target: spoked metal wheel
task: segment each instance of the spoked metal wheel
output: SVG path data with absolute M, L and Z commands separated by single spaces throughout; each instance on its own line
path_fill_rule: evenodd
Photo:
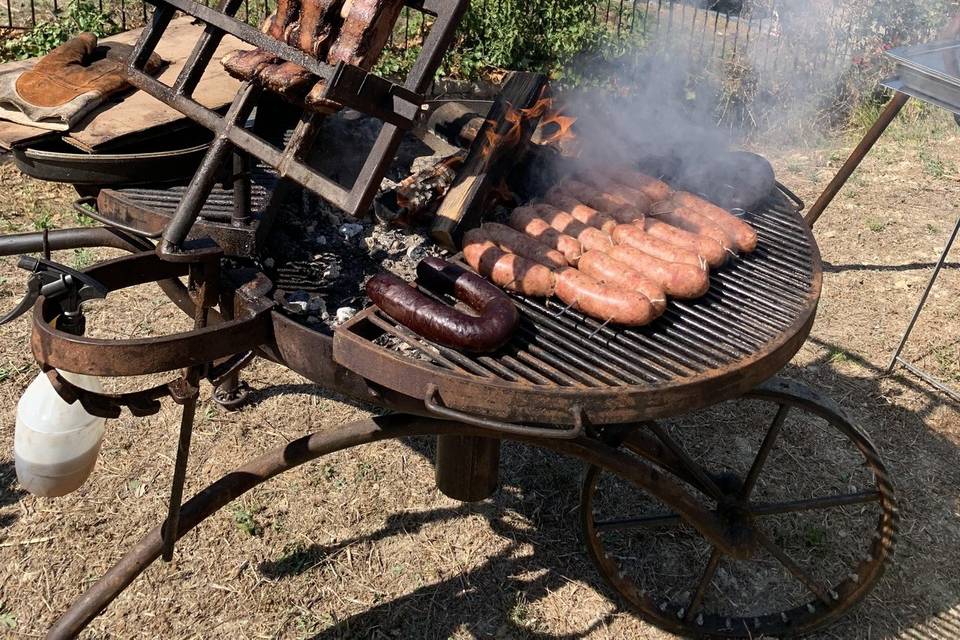
M 734 558 L 719 551 L 669 508 L 623 479 L 597 466 L 587 469 L 581 504 L 583 532 L 590 556 L 607 582 L 646 620 L 669 631 L 689 636 L 728 637 L 786 636 L 807 633 L 830 623 L 864 597 L 876 583 L 893 551 L 897 517 L 892 485 L 873 445 L 834 404 L 799 384 L 777 379 L 738 401 L 721 405 L 681 421 L 641 425 L 624 435 L 622 446 L 680 478 L 690 493 L 718 514 L 725 526 L 750 542 L 743 558 Z

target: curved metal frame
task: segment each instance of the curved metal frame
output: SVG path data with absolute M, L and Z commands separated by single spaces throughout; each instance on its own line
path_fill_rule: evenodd
M 695 594 L 685 607 L 659 602 L 648 592 L 640 592 L 602 546 L 594 518 L 593 494 L 601 469 L 595 466 L 586 473 L 581 500 L 582 526 L 588 552 L 606 583 L 627 602 L 639 606 L 639 602 L 648 601 L 641 614 L 652 623 L 672 633 L 709 637 L 743 637 L 749 635 L 793 636 L 812 632 L 824 627 L 843 615 L 869 592 L 882 575 L 895 547 L 899 517 L 893 485 L 873 443 L 850 420 L 836 403 L 802 384 L 776 377 L 743 396 L 745 400 L 764 400 L 780 406 L 751 468 L 733 500 L 721 492 L 717 503 L 745 513 L 743 517 L 757 548 L 764 548 L 775 556 L 794 577 L 802 581 L 815 597 L 813 601 L 784 612 L 752 616 L 753 623 L 745 629 L 735 628 L 726 617 L 726 628 L 698 631 L 693 620 L 724 552 L 714 549 Z M 748 523 L 762 512 L 754 512 L 749 497 L 790 408 L 800 409 L 821 418 L 848 437 L 873 471 L 876 488 L 872 495 L 858 494 L 810 499 L 810 508 L 825 508 L 876 501 L 881 509 L 875 533 L 869 541 L 869 550 L 857 569 L 846 575 L 838 585 L 825 588 L 814 580 L 769 538 Z M 623 443 L 627 449 L 655 462 L 674 476 L 707 495 L 711 494 L 711 478 L 702 478 L 703 468 L 691 461 L 685 461 L 668 451 L 657 450 L 642 436 Z M 678 517 L 657 515 L 657 523 L 662 526 Z M 797 510 L 797 503 L 785 502 L 782 506 Z M 660 436 L 660 442 L 670 443 L 669 436 Z M 705 625 L 702 615 L 696 621 L 696 625 Z
M 417 417 L 407 414 L 395 414 L 353 422 L 333 432 L 325 431 L 303 437 L 251 460 L 205 488 L 182 505 L 177 536 L 181 537 L 233 500 L 267 480 L 327 454 L 384 440 L 427 435 L 450 435 L 491 437 L 526 443 L 578 458 L 590 464 L 602 466 L 618 474 L 687 515 L 708 537 L 722 545 L 727 537 L 722 524 L 716 517 L 703 511 L 680 486 L 650 466 L 598 439 L 584 435 L 574 439 L 546 439 L 532 435 L 499 433 L 459 423 Z M 47 638 L 73 638 L 141 573 L 160 556 L 163 549 L 163 523 L 156 526 L 75 602 L 49 630 Z

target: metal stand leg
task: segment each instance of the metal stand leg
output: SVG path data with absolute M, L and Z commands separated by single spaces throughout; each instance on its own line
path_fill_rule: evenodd
M 887 368 L 887 373 L 891 372 L 898 362 L 913 373 L 953 398 L 960 401 L 960 395 L 956 392 L 910 363 L 903 360 L 900 357 L 925 305 L 929 295 L 937 279 L 960 232 L 960 217 L 957 222 L 949 239 L 936 265 L 929 281 L 912 318 Z
M 864 137 L 815 203 L 808 212 L 805 220 L 811 228 L 824 211 L 828 207 L 847 181 L 888 127 L 900 112 L 909 99 L 909 95 L 897 92 L 877 120 Z

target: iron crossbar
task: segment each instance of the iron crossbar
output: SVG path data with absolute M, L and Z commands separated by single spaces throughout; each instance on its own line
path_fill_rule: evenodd
M 294 181 L 352 215 L 360 215 L 368 209 L 406 130 L 413 128 L 421 114 L 427 91 L 469 0 L 428 0 L 407 2 L 413 7 L 435 17 L 420 54 L 403 84 L 394 83 L 362 68 L 341 62 L 332 66 L 267 35 L 234 17 L 242 0 L 224 0 L 214 9 L 190 0 L 148 0 L 156 6 L 152 21 L 142 32 L 130 61 L 130 83 L 215 133 L 215 139 L 162 236 L 160 255 L 173 259 L 184 252 L 183 245 L 215 183 L 215 173 L 236 149 L 252 156 L 274 168 L 279 178 Z M 315 170 L 306 159 L 324 115 L 304 107 L 294 133 L 282 148 L 266 140 L 244 126 L 263 90 L 251 82 L 243 83 L 225 115 L 206 108 L 193 98 L 192 93 L 226 34 L 306 69 L 324 83 L 324 100 L 360 111 L 384 123 L 354 183 L 348 188 Z M 177 11 L 193 16 L 205 24 L 205 29 L 173 85 L 166 85 L 145 72 L 145 66 Z

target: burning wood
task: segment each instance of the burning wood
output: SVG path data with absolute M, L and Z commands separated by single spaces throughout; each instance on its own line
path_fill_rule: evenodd
M 442 159 L 431 167 L 407 177 L 395 188 L 379 195 L 375 201 L 375 213 L 381 221 L 405 224 L 410 224 L 423 218 L 434 203 L 446 195 L 466 157 L 466 151 L 461 151 Z
M 497 186 L 510 168 L 516 165 L 523 158 L 528 144 L 538 124 L 547 81 L 541 74 L 514 73 L 507 82 L 500 97 L 495 103 L 478 133 L 462 168 L 439 209 L 433 225 L 432 236 L 443 246 L 454 248 L 464 230 L 477 226 L 481 212 L 487 205 L 491 190 Z

